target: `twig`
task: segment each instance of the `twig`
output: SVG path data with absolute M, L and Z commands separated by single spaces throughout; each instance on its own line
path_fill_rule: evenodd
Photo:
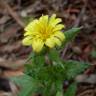
M 82 9 L 77 19 L 74 23 L 74 26 L 72 27 L 78 27 L 81 21 L 82 21 L 82 16 L 83 18 L 86 8 L 86 4 Z
M 61 53 L 61 58 L 64 58 L 67 51 L 69 47 L 70 43 L 69 43 L 67 44 L 66 44 L 64 49 L 63 50 L 62 55 Z
M 23 29 L 25 25 L 23 22 L 19 17 L 17 13 L 15 12 L 14 11 L 9 5 L 6 1 L 5 3 L 5 0 L 1 0 L 1 2 L 7 10 L 9 14 L 10 14 L 13 19 L 14 17 L 15 22 L 16 21 Z

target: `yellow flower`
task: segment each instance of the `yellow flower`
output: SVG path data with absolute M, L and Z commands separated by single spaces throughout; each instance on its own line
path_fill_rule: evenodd
M 31 45 L 32 45 L 33 50 L 36 52 L 40 52 L 43 48 L 45 46 L 50 47 L 48 48 L 52 48 L 56 46 L 56 45 L 60 46 L 62 42 L 65 38 L 64 33 L 61 32 L 61 31 L 64 27 L 64 25 L 62 24 L 60 24 L 62 20 L 60 18 L 56 18 L 56 15 L 54 14 L 50 17 L 48 17 L 48 15 L 41 16 L 39 19 L 36 19 L 29 23 L 25 29 L 25 33 L 24 36 L 25 38 L 23 40 L 23 44 L 28 46 Z

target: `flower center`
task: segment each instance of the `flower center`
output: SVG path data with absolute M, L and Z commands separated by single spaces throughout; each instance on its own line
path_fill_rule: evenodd
M 44 41 L 48 38 L 50 37 L 50 32 L 49 32 L 45 30 L 47 29 L 41 31 L 41 37 Z
M 40 31 L 40 37 L 43 41 L 47 41 L 45 40 L 48 39 L 52 34 L 52 30 L 47 26 L 43 27 Z

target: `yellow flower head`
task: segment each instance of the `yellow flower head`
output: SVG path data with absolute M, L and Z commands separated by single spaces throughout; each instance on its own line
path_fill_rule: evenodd
M 61 32 L 61 31 L 64 27 L 64 25 L 62 24 L 60 24 L 62 20 L 60 18 L 56 18 L 56 15 L 55 14 L 50 17 L 48 17 L 48 15 L 41 16 L 39 19 L 36 19 L 31 22 L 26 26 L 28 27 L 25 27 L 25 32 L 24 36 L 25 38 L 23 40 L 23 44 L 26 45 L 32 45 L 33 50 L 36 52 L 40 52 L 42 50 L 43 46 L 48 46 L 46 47 L 52 48 L 56 46 L 56 45 L 60 46 L 62 41 L 65 39 L 64 33 Z

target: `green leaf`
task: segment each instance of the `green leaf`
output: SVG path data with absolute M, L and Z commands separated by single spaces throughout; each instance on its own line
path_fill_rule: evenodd
M 28 84 L 27 86 L 21 89 L 19 94 L 17 95 L 20 96 L 32 96 L 33 91 L 33 87 L 32 84 Z
M 56 49 L 52 49 L 51 51 L 50 49 L 48 56 L 49 54 L 49 58 L 53 61 L 57 61 L 60 60 L 59 53 Z
M 67 79 L 71 79 L 76 77 L 76 76 L 82 72 L 87 68 L 90 66 L 89 63 L 80 62 L 72 60 L 68 60 L 70 61 L 66 61 L 64 62 L 65 64 L 66 73 Z
M 81 28 L 73 28 L 69 30 L 64 32 L 66 38 L 64 43 L 66 43 L 73 40 L 79 32 Z
M 25 75 L 9 78 L 19 86 L 21 87 L 20 94 L 19 92 L 18 96 L 33 96 L 31 94 L 36 91 L 36 84 L 34 80 L 29 76 L 24 74 Z
M 34 54 L 31 56 L 31 55 L 30 56 L 31 58 L 30 59 L 33 59 L 31 60 L 32 62 L 29 63 L 29 64 L 25 64 L 25 71 L 24 72 L 25 72 L 25 74 L 32 76 L 34 74 L 34 70 L 36 69 L 37 70 L 37 69 L 40 69 L 40 67 L 42 67 L 45 64 L 45 58 L 43 54 L 38 54 L 38 55 L 37 54 Z M 32 57 L 32 56 L 34 56 Z M 36 71 L 35 72 L 36 72 Z
M 63 96 L 62 91 L 58 91 L 56 94 L 56 96 Z
M 39 67 L 44 65 L 45 61 L 45 59 L 44 55 L 36 55 L 34 59 L 35 65 L 36 63 Z
M 64 96 L 75 96 L 77 87 L 76 84 L 77 83 L 72 83 L 68 88 L 64 94 Z
M 25 75 L 20 76 L 12 77 L 9 79 L 11 80 L 17 84 L 17 85 L 22 87 L 26 86 L 28 82 L 31 82 L 31 77 L 27 75 L 23 74 Z
M 55 49 L 51 50 L 50 50 L 48 55 L 50 59 L 53 63 L 55 65 L 60 65 L 64 70 L 64 67 L 61 59 L 59 55 L 59 52 Z
M 63 96 L 63 83 L 64 79 L 62 82 L 62 80 L 58 80 L 54 83 L 56 83 L 56 87 L 57 91 L 56 96 Z
M 34 55 L 34 52 L 31 52 L 28 57 L 25 63 L 26 65 L 27 63 L 27 62 L 31 60 L 32 61 L 34 57 L 35 53 Z

